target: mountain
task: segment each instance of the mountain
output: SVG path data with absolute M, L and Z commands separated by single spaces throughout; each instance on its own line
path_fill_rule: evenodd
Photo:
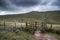
M 48 23 L 60 23 L 60 11 L 52 11 L 44 12 L 40 12 L 32 11 L 34 12 L 30 12 L 25 14 L 20 14 L 10 15 L 6 15 L 0 16 L 0 20 L 3 21 L 1 20 L 12 21 L 16 21 L 20 22 L 33 21 L 41 21 L 46 19 Z

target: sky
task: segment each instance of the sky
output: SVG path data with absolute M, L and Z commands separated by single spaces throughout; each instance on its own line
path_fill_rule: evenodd
M 27 13 L 33 11 L 45 12 L 46 11 L 53 11 L 60 10 L 60 0 L 0 0 L 0 15 L 15 14 L 22 14 Z

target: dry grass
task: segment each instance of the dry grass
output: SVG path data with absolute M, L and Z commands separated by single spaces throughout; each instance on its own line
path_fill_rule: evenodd
M 52 29 L 56 30 L 60 30 L 60 24 L 52 24 Z M 47 27 L 48 29 L 51 28 L 51 24 L 47 24 Z

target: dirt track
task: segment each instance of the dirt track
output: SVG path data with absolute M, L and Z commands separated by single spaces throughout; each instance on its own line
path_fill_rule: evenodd
M 38 32 L 34 34 L 34 36 L 36 39 L 37 40 L 59 40 L 54 37 L 50 35 L 46 34 L 38 33 Z

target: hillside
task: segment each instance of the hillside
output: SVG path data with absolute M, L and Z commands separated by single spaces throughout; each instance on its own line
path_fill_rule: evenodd
M 24 14 L 21 14 L 9 15 L 0 16 L 0 20 L 13 21 L 25 22 L 28 21 L 36 21 L 45 20 L 43 19 L 47 18 L 47 22 L 50 23 L 60 23 L 60 11 L 53 11 L 49 12 L 51 11 L 47 12 L 33 12 L 35 11 L 28 13 Z

